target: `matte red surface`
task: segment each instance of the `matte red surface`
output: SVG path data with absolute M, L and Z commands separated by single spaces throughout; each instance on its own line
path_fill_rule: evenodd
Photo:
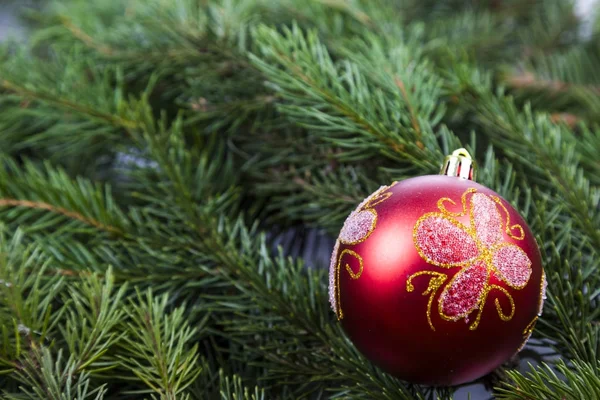
M 431 318 L 436 330 L 432 330 L 427 321 L 427 305 L 429 297 L 421 294 L 428 288 L 429 277 L 423 276 L 413 279 L 414 291 L 408 292 L 406 288 L 407 278 L 416 272 L 426 270 L 447 273 L 449 279 L 463 268 L 457 267 L 448 269 L 428 264 L 417 252 L 413 240 L 413 229 L 418 219 L 426 213 L 439 211 L 437 203 L 440 198 L 447 197 L 455 201 L 457 206 L 446 203 L 448 210 L 461 210 L 460 198 L 468 188 L 475 188 L 480 193 L 499 196 L 496 193 L 472 181 L 441 175 L 419 177 L 400 182 L 391 188 L 392 196 L 374 207 L 378 215 L 375 229 L 364 242 L 353 245 L 340 245 L 338 255 L 346 248 L 355 251 L 363 258 L 364 268 L 360 277 L 354 280 L 343 268 L 339 275 L 340 301 L 343 311 L 342 326 L 358 349 L 369 359 L 386 371 L 400 378 L 411 382 L 434 385 L 455 385 L 473 380 L 490 372 L 513 355 L 524 341 L 524 330 L 536 316 L 540 299 L 540 287 L 542 276 L 541 256 L 533 235 L 524 221 L 507 201 L 501 200 L 509 211 L 511 224 L 521 224 L 525 233 L 524 240 L 516 240 L 503 233 L 503 240 L 517 245 L 523 249 L 532 263 L 532 272 L 526 287 L 517 291 L 493 276 L 490 282 L 504 287 L 513 297 L 515 304 L 515 314 L 511 320 L 503 321 L 498 315 L 494 302 L 497 297 L 504 310 L 510 310 L 509 300 L 496 290 L 488 294 L 479 325 L 476 330 L 469 330 L 469 324 L 463 320 L 451 321 L 442 319 L 438 312 L 438 300 L 443 287 L 438 290 L 431 309 Z M 344 260 L 355 272 L 361 268 L 354 257 L 344 256 Z M 467 215 L 456 219 L 470 227 L 468 210 Z M 476 309 L 469 317 L 471 323 L 477 314 Z

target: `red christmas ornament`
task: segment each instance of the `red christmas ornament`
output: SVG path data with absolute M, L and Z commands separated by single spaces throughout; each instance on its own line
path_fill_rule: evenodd
M 489 373 L 522 348 L 531 334 L 545 299 L 545 277 L 536 240 L 523 219 L 508 202 L 491 190 L 473 181 L 473 168 L 470 156 L 464 149 L 458 149 L 447 159 L 441 175 L 417 177 L 382 187 L 366 199 L 346 220 L 333 251 L 330 272 L 330 302 L 346 333 L 361 352 L 384 370 L 402 379 L 416 383 L 434 385 L 454 385 L 470 381 Z

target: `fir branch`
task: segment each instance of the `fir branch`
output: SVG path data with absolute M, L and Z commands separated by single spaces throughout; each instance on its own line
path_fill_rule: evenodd
M 561 400 L 566 399 L 592 399 L 600 396 L 600 370 L 595 366 L 575 360 L 570 361 L 569 365 L 561 359 L 554 368 L 546 364 L 532 369 L 531 373 L 523 374 L 513 371 L 507 372 L 514 382 L 496 390 L 499 399 L 520 399 L 524 400 L 537 399 Z
M 266 400 L 265 391 L 256 387 L 252 389 L 243 386 L 242 378 L 236 375 L 226 377 L 222 369 L 219 373 L 221 400 Z
M 8 157 L 1 157 L 4 168 L 0 169 L 0 206 L 7 206 L 21 208 L 35 212 L 35 214 L 28 212 L 20 213 L 4 212 L 3 221 L 21 224 L 26 224 L 34 215 L 39 215 L 38 210 L 48 211 L 85 224 L 112 234 L 122 234 L 126 231 L 127 219 L 112 197 L 110 187 L 98 185 L 83 179 L 74 181 L 61 169 L 54 168 L 47 162 L 42 168 L 26 160 L 20 165 Z M 51 225 L 58 227 L 62 221 L 58 220 Z
M 44 305 L 43 325 L 36 330 L 36 323 L 24 320 L 24 310 L 18 311 L 19 319 L 23 319 L 19 333 L 28 337 L 28 345 L 21 351 L 17 343 L 17 351 L 13 356 L 12 367 L 15 373 L 10 375 L 22 384 L 22 395 L 10 394 L 10 398 L 23 398 L 74 399 L 83 399 L 97 395 L 99 400 L 105 391 L 103 385 L 90 391 L 89 372 L 109 369 L 112 365 L 101 358 L 118 340 L 119 336 L 115 333 L 113 328 L 119 321 L 122 311 L 118 311 L 121 306 L 119 302 L 124 292 L 124 286 L 116 295 L 112 295 L 112 275 L 110 269 L 106 276 L 106 283 L 102 284 L 96 276 L 87 276 L 85 281 L 70 290 L 68 295 L 64 293 L 65 301 L 59 311 L 51 313 L 51 304 L 46 300 Z M 52 341 L 60 343 L 65 340 L 70 352 L 68 359 L 63 363 L 63 349 L 59 348 L 56 359 L 50 351 L 45 340 L 46 335 L 57 325 L 62 335 L 61 340 L 53 336 Z M 33 300 L 19 301 L 19 296 L 13 296 L 12 301 L 17 309 L 21 303 L 35 303 L 39 294 L 33 291 Z M 23 283 L 16 281 L 13 286 L 23 290 L 27 290 Z M 38 282 L 46 277 L 42 268 L 36 278 Z M 67 316 L 66 321 L 61 319 L 65 312 Z M 57 295 L 57 289 L 53 290 L 50 294 Z M 49 282 L 56 285 L 56 280 L 50 279 Z M 28 273 L 33 271 L 24 269 Z
M 345 164 L 340 164 L 333 160 L 335 150 L 316 145 L 310 137 L 303 137 L 295 132 L 288 135 L 270 136 L 263 138 L 271 143 L 269 150 L 260 149 L 261 144 L 256 142 L 242 143 L 243 148 L 251 154 L 261 154 L 263 159 L 249 158 L 255 167 L 248 172 L 256 182 L 252 189 L 260 198 L 267 199 L 265 221 L 286 225 L 299 221 L 325 229 L 330 233 L 337 234 L 345 218 L 366 196 L 374 191 L 383 183 L 393 182 L 390 174 L 380 173 L 374 168 L 366 168 Z M 306 157 L 315 157 L 315 162 L 306 164 Z
M 61 54 L 54 59 L 42 61 L 21 52 L 0 65 L 0 104 L 0 121 L 1 143 L 4 153 L 14 155 L 26 152 L 31 156 L 53 160 L 68 168 L 70 166 L 78 173 L 92 170 L 97 161 L 116 152 L 128 130 L 135 127 L 135 119 L 123 98 L 123 77 L 117 68 L 103 67 L 88 59 L 82 60 L 75 49 L 69 56 Z M 115 79 L 117 88 L 113 86 Z
M 22 207 L 34 209 L 41 209 L 64 215 L 70 218 L 78 220 L 101 230 L 109 231 L 111 232 L 120 233 L 119 230 L 111 226 L 107 226 L 91 218 L 87 218 L 80 214 L 61 207 L 56 207 L 50 204 L 43 202 L 35 202 L 26 200 L 6 199 L 0 199 L 0 207 L 6 206 L 17 207 Z
M 71 101 L 69 99 L 57 96 L 53 94 L 42 91 L 37 91 L 28 89 L 8 80 L 4 79 L 0 83 L 0 88 L 4 89 L 10 93 L 14 93 L 25 101 L 42 101 L 48 104 L 53 105 L 66 110 L 71 110 L 76 112 L 82 114 L 105 121 L 114 126 L 132 129 L 136 127 L 135 121 L 127 120 L 111 114 L 101 112 L 92 107 L 88 107 L 80 103 Z
M 19 366 L 18 371 L 15 375 L 22 385 L 20 393 L 5 393 L 7 399 L 14 400 L 36 400 L 40 399 L 57 400 L 102 400 L 107 391 L 106 384 L 94 388 L 88 373 L 78 373 L 75 358 L 70 358 L 64 361 L 61 349 L 55 358 L 47 347 L 43 347 L 39 349 L 33 349 Z
M 252 62 L 272 82 L 271 86 L 285 102 L 279 106 L 280 110 L 301 126 L 319 132 L 324 138 L 345 151 L 337 156 L 342 160 L 358 160 L 378 153 L 397 161 L 410 160 L 423 163 L 421 147 L 410 123 L 407 130 L 402 129 L 401 113 L 407 106 L 400 93 L 394 96 L 371 84 L 354 63 L 348 61 L 336 64 L 314 32 L 304 35 L 295 24 L 292 29 L 285 29 L 282 34 L 264 26 L 256 29 L 255 36 L 262 58 L 255 54 L 250 55 Z
M 65 308 L 55 303 L 55 298 L 61 294 L 64 289 L 65 278 L 52 273 L 48 278 L 45 273 L 50 270 L 48 257 L 40 251 L 37 246 L 24 244 L 23 232 L 18 230 L 8 239 L 6 232 L 2 231 L 0 241 L 1 254 L 0 263 L 0 327 L 3 337 L 3 342 L 0 351 L 0 364 L 4 369 L 4 373 L 11 371 L 19 366 L 18 360 L 33 348 L 38 348 L 41 343 L 45 343 L 47 337 L 54 335 Z
M 198 338 L 199 331 L 203 329 L 202 323 L 196 328 L 191 328 L 185 316 L 186 308 L 180 307 L 168 312 L 169 297 L 165 295 L 155 298 L 149 289 L 145 294 L 138 293 L 137 300 L 130 300 L 130 306 L 126 311 L 128 315 L 127 328 L 130 335 L 124 338 L 123 352 L 121 358 L 123 365 L 149 388 L 165 400 L 187 399 L 190 395 L 185 393 L 186 388 L 195 380 L 202 371 L 198 364 L 198 345 L 191 345 L 192 340 Z
M 122 339 L 123 333 L 117 333 L 115 328 L 121 321 L 125 313 L 120 304 L 124 297 L 127 285 L 123 285 L 116 291 L 114 285 L 114 276 L 110 267 L 101 280 L 97 274 L 86 276 L 84 280 L 71 286 L 68 296 L 65 296 L 65 303 L 69 304 L 65 323 L 61 327 L 62 334 L 71 355 L 77 360 L 73 365 L 75 372 L 87 371 L 93 374 L 113 368 L 117 365 L 116 360 L 107 360 L 105 354 Z
M 410 114 L 411 122 L 413 128 L 417 136 L 417 139 L 419 139 L 421 135 L 421 129 L 416 117 L 415 112 L 411 104 L 410 99 L 406 90 L 406 88 L 403 82 L 398 76 L 394 77 L 394 81 L 396 85 L 400 91 L 407 105 L 408 110 Z M 418 141 L 416 146 L 422 146 L 422 142 Z

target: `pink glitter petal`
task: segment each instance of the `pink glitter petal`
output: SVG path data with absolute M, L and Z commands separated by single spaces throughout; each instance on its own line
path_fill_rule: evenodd
M 498 242 L 502 239 L 502 233 L 501 229 L 502 225 L 501 217 L 494 201 L 484 194 L 480 193 L 475 193 L 472 198 L 472 209 L 474 225 L 479 240 L 488 247 L 490 247 Z
M 376 221 L 376 214 L 372 211 L 361 211 L 357 212 L 355 211 L 347 218 L 341 231 L 339 237 L 340 241 L 345 244 L 354 244 L 359 243 L 365 240 L 373 229 Z
M 455 320 L 466 317 L 474 310 L 478 307 L 486 283 L 488 279 L 488 273 L 485 265 L 480 262 L 459 272 L 458 272 L 449 285 L 445 288 L 440 297 L 440 309 L 446 317 Z
M 531 274 L 531 262 L 525 252 L 518 246 L 510 244 L 511 245 L 504 246 L 494 251 L 492 262 L 500 278 L 512 286 L 518 288 L 524 287 L 527 283 Z
M 477 245 L 471 236 L 466 232 L 445 218 L 432 216 L 421 221 L 418 226 L 416 232 L 416 244 L 418 249 L 430 260 L 426 260 L 435 265 L 448 264 L 457 265 L 464 264 L 465 262 L 474 258 L 478 255 Z
M 333 311 L 337 313 L 338 311 L 335 285 L 337 260 L 340 243 L 337 239 L 331 256 L 329 272 L 329 300 Z

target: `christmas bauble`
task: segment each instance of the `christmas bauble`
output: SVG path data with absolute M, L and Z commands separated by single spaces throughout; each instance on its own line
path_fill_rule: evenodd
M 540 254 L 535 238 L 524 220 L 508 202 L 491 190 L 473 181 L 470 156 L 461 148 L 447 160 L 442 175 L 417 177 L 382 187 L 362 202 L 346 221 L 334 248 L 330 270 L 330 302 L 346 333 L 355 345 L 366 357 L 389 373 L 410 382 L 433 385 L 454 385 L 470 381 L 489 373 L 521 349 L 530 336 L 543 304 L 545 283 Z

